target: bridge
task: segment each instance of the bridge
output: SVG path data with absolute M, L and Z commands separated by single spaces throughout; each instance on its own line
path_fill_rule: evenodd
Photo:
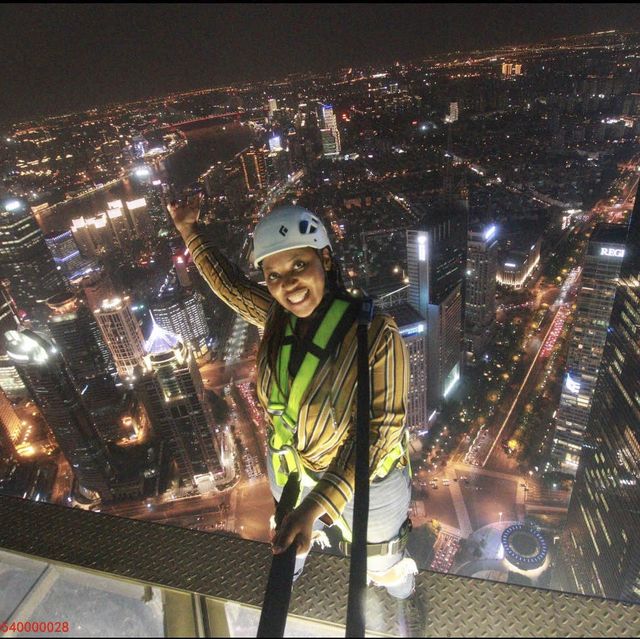
M 239 111 L 237 112 L 231 112 L 211 115 L 198 118 L 194 118 L 174 123 L 167 124 L 160 126 L 156 126 L 143 130 L 143 135 L 153 131 L 173 130 L 185 126 L 210 121 L 234 117 L 239 118 L 247 112 L 243 111 Z

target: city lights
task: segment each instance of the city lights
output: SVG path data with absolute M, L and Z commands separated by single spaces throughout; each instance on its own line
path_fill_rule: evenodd
M 149 21 L 133 20 L 147 83 L 127 89 L 134 76 L 119 64 L 117 93 L 136 99 L 126 103 L 100 101 L 99 79 L 113 77 L 113 56 L 94 66 L 95 81 L 54 96 L 57 82 L 22 82 L 34 95 L 11 101 L 17 117 L 6 114 L 0 163 L 0 323 L 0 492 L 67 507 L 191 528 L 202 531 L 268 544 L 272 496 L 266 445 L 277 421 L 266 409 L 278 378 L 284 395 L 300 390 L 296 369 L 306 370 L 305 352 L 317 362 L 309 392 L 300 393 L 300 417 L 294 428 L 299 461 L 333 519 L 353 494 L 352 478 L 345 466 L 357 414 L 356 301 L 371 297 L 374 309 L 369 338 L 371 454 L 378 465 L 372 495 L 411 458 L 409 504 L 416 563 L 436 571 L 615 599 L 635 596 L 629 547 L 637 542 L 637 402 L 640 392 L 638 261 L 640 98 L 637 89 L 640 34 L 610 30 L 556 38 L 526 37 L 527 45 L 502 42 L 520 32 L 501 8 L 501 42 L 487 42 L 486 50 L 450 50 L 395 60 L 373 31 L 362 40 L 357 21 L 348 23 L 363 60 L 347 69 L 325 64 L 345 52 L 326 28 L 324 62 L 314 59 L 315 40 L 303 37 L 309 20 L 299 20 L 296 69 L 276 64 L 290 28 L 262 47 L 265 74 L 242 71 L 230 45 L 224 85 L 167 93 L 192 81 L 164 57 L 162 65 L 145 64 L 144 47 L 162 46 Z M 281 205 L 306 207 L 328 231 L 332 262 L 325 267 L 317 232 L 303 235 L 294 223 L 269 237 L 276 254 L 294 236 L 290 265 L 274 278 L 253 261 L 261 241 L 255 226 Z M 334 301 L 354 303 L 323 349 L 312 338 Z M 315 305 L 304 319 L 279 306 L 278 294 L 303 295 Z M 31 75 L 61 54 L 35 46 Z M 473 19 L 492 9 L 484 7 L 450 23 L 462 33 Z M 184 71 L 202 46 L 176 48 Z M 369 631 L 392 636 L 401 632 L 371 625 Z M 68 47 L 83 42 L 69 25 Z M 70 52 L 67 81 L 78 82 Z M 273 33 L 271 13 L 264 16 L 263 33 Z M 382 53 L 367 61 L 369 43 Z M 115 37 L 132 21 L 121 18 Z
M 5 210 L 9 212 L 13 212 L 21 209 L 22 207 L 22 203 L 18 200 L 10 200 L 6 202 L 5 202 L 4 206 Z
M 139 178 L 145 178 L 150 176 L 151 175 L 151 171 L 148 167 L 144 166 L 145 167 L 139 167 L 134 170 L 134 175 Z
M 7 353 L 10 358 L 18 362 L 31 363 L 38 365 L 45 364 L 49 358 L 47 351 L 41 342 L 35 334 L 30 335 L 25 332 L 20 332 L 13 330 L 5 332 L 5 337 L 7 344 Z
M 147 205 L 145 197 L 129 201 L 126 202 L 127 209 L 130 211 L 136 210 L 144 207 Z

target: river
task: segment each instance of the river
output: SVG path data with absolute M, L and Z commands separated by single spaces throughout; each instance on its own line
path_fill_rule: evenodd
M 188 142 L 187 146 L 180 149 L 163 161 L 163 169 L 153 175 L 151 179 L 161 179 L 165 182 L 173 183 L 178 190 L 194 182 L 213 164 L 219 161 L 227 162 L 252 142 L 252 132 L 248 126 L 237 123 L 228 123 L 224 125 L 217 124 L 185 132 Z M 38 220 L 45 233 L 62 232 L 69 229 L 74 218 L 93 216 L 107 209 L 107 202 L 114 200 L 130 200 L 143 196 L 143 186 L 134 178 L 127 178 L 109 188 L 83 198 L 74 199 L 57 206 L 51 214 Z

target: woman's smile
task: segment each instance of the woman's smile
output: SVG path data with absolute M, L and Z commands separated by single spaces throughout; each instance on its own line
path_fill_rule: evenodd
M 314 248 L 304 247 L 280 252 L 265 258 L 262 265 L 266 281 L 269 291 L 279 304 L 300 318 L 305 318 L 311 315 L 322 301 L 325 290 L 325 272 L 330 269 L 331 259 L 328 253 L 321 258 Z

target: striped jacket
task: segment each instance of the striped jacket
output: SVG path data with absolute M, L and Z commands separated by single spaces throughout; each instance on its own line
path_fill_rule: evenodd
M 323 507 L 333 522 L 339 517 L 348 501 L 353 498 L 355 467 L 355 422 L 357 375 L 357 326 L 355 322 L 337 348 L 335 354 L 321 365 L 303 397 L 299 415 L 296 446 L 305 467 L 322 476 L 309 496 Z M 409 380 L 409 362 L 408 353 L 394 320 L 389 316 L 375 313 L 368 332 L 371 403 L 370 418 L 370 478 L 380 477 L 382 461 L 404 440 L 405 418 Z M 248 322 L 259 327 L 265 327 L 271 320 L 277 303 L 266 288 L 252 281 L 203 235 L 196 233 L 188 238 L 186 244 L 197 267 L 216 295 Z M 257 364 L 257 396 L 265 411 L 270 397 L 271 371 L 262 348 Z

